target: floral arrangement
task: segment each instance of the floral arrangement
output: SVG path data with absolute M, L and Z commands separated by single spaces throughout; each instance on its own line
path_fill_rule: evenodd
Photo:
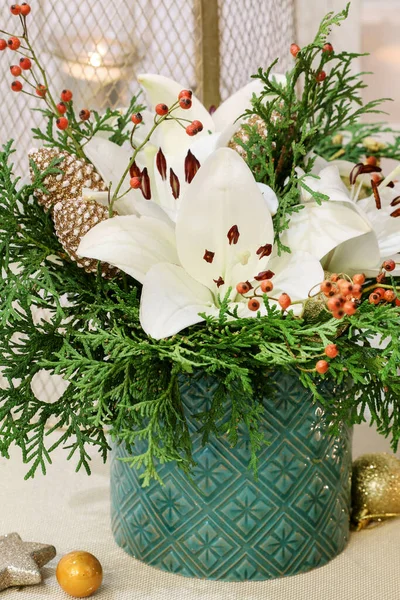
M 135 96 L 126 111 L 108 110 L 103 116 L 86 108 L 75 110 L 72 91 L 63 90 L 57 99 L 29 37 L 29 4 L 10 7 L 23 29 L 17 35 L 2 31 L 0 50 L 13 58 L 11 90 L 35 96 L 42 106 L 45 128 L 32 130 L 41 147 L 30 152 L 30 183 L 13 174 L 13 142 L 6 143 L 0 155 L 1 259 L 0 304 L 0 364 L 9 386 L 0 390 L 0 451 L 6 457 L 11 443 L 17 444 L 30 467 L 27 478 L 51 462 L 51 452 L 61 444 L 90 473 L 88 445 L 96 446 L 105 459 L 109 448 L 106 432 L 132 449 L 131 465 L 141 470 L 144 485 L 157 476 L 157 464 L 173 461 L 188 472 L 193 464 L 188 426 L 180 396 L 180 378 L 211 377 L 219 382 L 209 411 L 196 417 L 205 444 L 211 435 L 224 435 L 235 445 L 240 423 L 249 429 L 253 470 L 257 471 L 257 452 L 266 440 L 258 426 L 264 394 L 273 396 L 276 370 L 296 372 L 302 383 L 325 408 L 334 431 L 343 420 L 351 424 L 364 421 L 367 408 L 382 435 L 391 436 L 394 450 L 400 437 L 399 318 L 400 187 L 396 180 L 400 167 L 383 174 L 385 157 L 400 161 L 400 137 L 383 123 L 359 123 L 362 115 L 379 112 L 380 100 L 363 105 L 360 94 L 366 83 L 351 68 L 358 55 L 336 51 L 327 40 L 331 29 L 346 19 L 349 9 L 325 17 L 313 43 L 303 48 L 292 44 L 293 68 L 284 75 L 276 74 L 277 60 L 211 114 L 188 89 L 161 75 L 141 75 L 138 79 L 151 105 L 147 110 Z M 31 382 L 40 369 L 61 375 L 69 384 L 62 396 L 52 404 L 40 401 L 32 391 Z M 47 433 L 62 425 L 64 432 L 52 447 L 47 444 Z M 145 452 L 134 455 L 135 440 L 147 442 Z M 32 309 L 45 309 L 43 318 L 35 318 Z M 382 142 L 382 133 L 391 133 L 391 142 Z

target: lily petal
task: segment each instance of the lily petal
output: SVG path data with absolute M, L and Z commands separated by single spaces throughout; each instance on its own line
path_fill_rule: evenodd
M 114 189 L 121 179 L 131 159 L 131 153 L 124 148 L 102 137 L 94 136 L 85 146 L 85 153 L 102 177 L 106 185 L 112 184 L 112 189 Z M 124 190 L 129 186 L 130 174 L 128 173 L 124 182 Z
M 319 261 L 310 253 L 296 251 L 298 252 L 284 253 L 280 257 L 276 256 L 270 260 L 269 267 L 275 274 L 272 280 L 274 287 L 272 294 L 275 298 L 283 293 L 287 293 L 293 301 L 302 300 L 306 300 L 311 290 L 318 284 L 324 280 L 324 271 Z
M 259 79 L 255 79 L 240 89 L 221 104 L 214 113 L 212 118 L 213 118 L 215 129 L 217 131 L 222 131 L 229 126 L 235 123 L 235 122 L 247 109 L 251 107 L 251 100 L 254 94 L 259 95 L 263 89 L 263 84 Z
M 332 250 L 346 241 L 363 235 L 371 231 L 368 221 L 360 216 L 350 207 L 343 204 L 326 201 L 319 205 L 309 202 L 298 212 L 291 216 L 289 229 L 282 234 L 282 243 L 286 245 L 293 251 L 300 250 L 314 255 L 317 259 L 321 259 Z
M 237 153 L 228 148 L 222 148 L 215 151 L 202 166 L 182 199 L 177 220 L 176 232 L 178 253 L 183 266 L 191 276 L 201 283 L 216 291 L 214 280 L 223 279 L 226 286 L 218 289 L 222 295 L 229 286 L 234 287 L 240 281 L 252 280 L 268 263 L 270 251 L 263 252 L 261 247 L 269 247 L 273 242 L 273 228 L 271 214 L 248 166 Z
M 277 197 L 273 190 L 267 185 L 262 183 L 257 183 L 258 186 L 262 194 L 268 208 L 273 217 L 276 213 L 279 206 L 279 202 Z
M 77 251 L 78 255 L 103 261 L 115 266 L 133 277 L 142 284 L 146 274 L 153 265 L 165 261 L 169 261 L 175 264 L 180 264 L 176 251 L 174 229 L 166 223 L 150 217 L 122 216 L 116 216 L 100 223 L 90 230 L 82 239 Z
M 161 339 L 175 334 L 189 326 L 204 321 L 198 313 L 218 314 L 218 310 L 215 306 L 210 290 L 193 279 L 181 267 L 165 263 L 159 263 L 151 268 L 147 274 L 144 283 L 141 300 L 140 315 L 140 320 L 143 330 L 149 335 L 156 339 Z

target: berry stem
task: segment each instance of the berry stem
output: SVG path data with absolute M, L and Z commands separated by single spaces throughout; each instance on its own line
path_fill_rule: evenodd
M 120 180 L 113 194 L 111 201 L 109 205 L 109 214 L 111 218 L 113 211 L 113 207 L 115 203 L 119 198 L 124 196 L 128 192 L 124 192 L 122 196 L 119 196 L 119 193 L 124 182 L 126 177 L 127 176 L 139 153 L 146 145 L 150 141 L 151 137 L 156 129 L 171 113 L 175 109 L 179 103 L 177 102 L 173 105 L 172 105 L 167 114 L 159 117 L 160 118 L 155 117 L 153 126 L 143 141 L 134 151 L 133 155 Z

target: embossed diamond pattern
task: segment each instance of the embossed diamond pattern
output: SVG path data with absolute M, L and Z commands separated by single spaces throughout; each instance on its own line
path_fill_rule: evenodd
M 161 465 L 160 473 L 165 482 L 164 486 L 154 483 L 148 488 L 142 489 L 136 473 L 117 459 L 126 455 L 123 444 L 115 449 L 112 466 L 112 524 L 116 542 L 134 556 L 156 567 L 184 575 L 227 580 L 262 580 L 301 572 L 326 563 L 344 549 L 349 536 L 349 510 L 350 432 L 344 428 L 340 438 L 334 439 L 324 433 L 321 408 L 311 403 L 309 393 L 303 389 L 295 376 L 276 375 L 278 393 L 276 400 L 265 399 L 265 428 L 272 444 L 264 447 L 260 455 L 259 479 L 255 481 L 247 465 L 246 438 L 242 431 L 241 442 L 237 448 L 231 448 L 224 439 L 214 440 L 204 449 L 196 430 L 198 424 L 193 416 L 206 409 L 217 383 L 189 377 L 181 383 L 181 388 L 190 423 L 194 445 L 194 456 L 198 463 L 193 476 L 193 484 L 173 465 Z M 323 435 L 314 437 L 316 424 Z M 333 451 L 336 459 L 329 460 Z M 306 440 L 313 440 L 308 448 Z

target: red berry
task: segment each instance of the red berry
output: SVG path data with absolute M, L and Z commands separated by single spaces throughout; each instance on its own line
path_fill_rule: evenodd
M 342 308 L 339 308 L 341 309 L 332 312 L 332 317 L 339 320 L 343 318 L 345 314 Z
M 282 293 L 278 300 L 279 304 L 283 310 L 286 310 L 291 304 L 291 299 L 289 295 L 285 293 Z
M 65 103 L 63 102 L 61 102 L 57 104 L 57 109 L 60 114 L 63 115 L 66 113 L 67 109 L 67 107 Z
M 58 128 L 58 129 L 63 130 L 67 129 L 69 124 L 68 119 L 64 117 L 61 117 L 56 120 L 56 124 Z
M 359 284 L 354 284 L 353 287 L 353 291 L 351 292 L 351 296 L 356 299 L 360 299 L 362 296 L 362 286 Z
M 392 302 L 396 299 L 396 296 L 393 290 L 386 290 L 384 294 L 384 300 L 391 303 Z
M 198 120 L 194 120 L 191 125 L 195 128 L 197 133 L 202 131 L 203 129 L 203 124 Z
M 141 113 L 136 113 L 132 115 L 131 120 L 135 125 L 136 125 L 140 124 L 143 120 Z
M 382 288 L 375 288 L 373 292 L 374 294 L 378 294 L 379 295 L 381 299 L 383 299 L 385 294 L 385 290 Z
M 20 60 L 20 65 L 21 69 L 26 70 L 30 70 L 32 66 L 32 63 L 30 59 L 26 57 L 22 57 Z
M 73 95 L 72 91 L 66 89 L 62 91 L 60 97 L 63 102 L 69 102 L 72 100 L 73 96 Z
M 259 310 L 260 306 L 260 301 L 255 298 L 253 298 L 248 301 L 248 306 L 249 310 L 254 311 L 255 311 Z
M 36 94 L 40 97 L 44 98 L 47 92 L 47 87 L 42 84 L 40 84 L 36 89 Z
M 323 46 L 322 50 L 323 52 L 328 53 L 332 53 L 334 49 L 331 43 L 327 43 Z
M 395 261 L 390 259 L 385 261 L 384 262 L 382 266 L 384 270 L 389 271 L 389 272 L 394 270 L 396 266 L 396 265 Z
M 343 306 L 343 310 L 345 314 L 350 316 L 356 313 L 357 307 L 354 302 L 350 301 L 346 301 Z
M 6 40 L 2 39 L 0 39 L 0 51 L 4 51 L 7 47 L 7 43 Z
M 273 287 L 273 283 L 269 280 L 264 280 L 263 282 L 262 280 L 260 287 L 262 292 L 264 293 L 268 293 L 272 291 L 274 286 Z
M 191 99 L 192 97 L 192 91 L 190 90 L 182 90 L 179 94 L 178 96 L 178 100 L 185 97 Z
M 335 273 L 334 273 L 330 276 L 330 280 L 333 282 L 337 282 L 339 279 L 339 275 Z
M 18 50 L 21 44 L 19 38 L 15 37 L 11 37 L 8 41 L 7 43 L 9 48 L 14 51 Z
M 186 132 L 189 136 L 193 136 L 197 134 L 198 132 L 198 131 L 194 126 L 193 128 L 193 124 L 191 124 L 186 127 Z
M 179 100 L 179 104 L 182 109 L 190 109 L 192 105 L 192 101 L 191 99 L 187 97 L 184 97 Z
M 328 362 L 324 360 L 321 360 L 317 362 L 315 368 L 316 371 L 321 374 L 325 374 L 329 369 L 329 364 Z
M 365 160 L 365 164 L 368 165 L 373 166 L 377 166 L 378 161 L 376 157 L 374 156 L 367 156 Z
M 328 300 L 327 305 L 328 309 L 333 312 L 338 310 L 340 309 L 342 304 L 339 298 L 337 297 L 333 297 Z
M 395 304 L 398 308 L 400 305 L 400 299 L 398 298 L 396 298 L 395 303 Z
M 321 284 L 320 289 L 323 293 L 327 294 L 332 291 L 332 289 L 333 285 L 331 281 L 326 280 Z
M 27 16 L 31 11 L 31 9 L 30 5 L 26 3 L 22 3 L 21 6 L 21 13 L 23 16 Z
M 132 177 L 130 180 L 130 186 L 134 189 L 139 189 L 141 186 L 141 178 L 139 177 Z
M 23 70 L 19 67 L 21 66 L 13 65 L 10 67 L 10 71 L 11 73 L 14 77 L 18 77 L 21 75 L 22 71 Z
M 86 109 L 82 109 L 79 113 L 79 116 L 82 121 L 86 121 L 86 120 L 90 119 L 91 114 L 90 110 Z
M 23 87 L 21 82 L 18 80 L 14 80 L 11 85 L 11 89 L 15 92 L 19 92 L 21 91 Z
M 362 285 L 365 283 L 365 279 L 366 279 L 364 274 L 355 274 L 352 279 L 355 284 Z
M 167 114 L 169 110 L 167 105 L 162 103 L 158 104 L 157 104 L 155 108 L 155 112 L 160 116 L 163 116 Z
M 341 293 L 345 296 L 346 296 L 352 292 L 353 288 L 353 287 L 352 283 L 344 279 L 339 279 L 337 283 Z
M 381 300 L 381 298 L 379 294 L 371 293 L 369 297 L 369 303 L 377 305 Z
M 292 56 L 296 58 L 301 49 L 300 48 L 297 44 L 293 43 L 290 47 L 290 51 L 292 55 Z
M 15 4 L 10 7 L 10 11 L 13 15 L 17 16 L 21 14 L 21 6 L 17 4 Z
M 320 71 L 316 74 L 316 78 L 317 82 L 321 83 L 322 82 L 326 79 L 326 75 L 327 76 L 325 71 Z
M 330 358 L 335 358 L 338 356 L 339 352 L 336 344 L 330 344 L 325 347 L 325 354 Z
M 246 294 L 251 289 L 251 285 L 249 283 L 245 282 L 241 282 L 236 285 L 236 289 L 239 294 Z

